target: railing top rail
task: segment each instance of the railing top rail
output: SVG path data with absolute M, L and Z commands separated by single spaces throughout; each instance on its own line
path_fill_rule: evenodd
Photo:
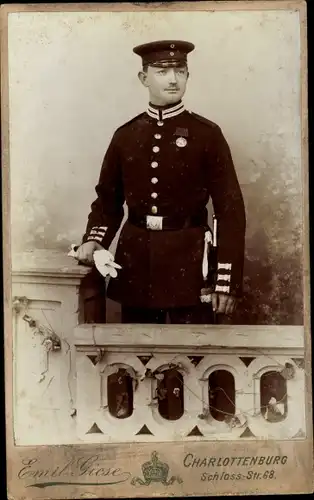
M 76 327 L 74 331 L 75 346 L 93 346 L 122 347 L 129 348 L 133 346 L 151 348 L 174 347 L 178 346 L 182 347 L 215 348 L 264 348 L 275 349 L 279 348 L 292 349 L 304 349 L 304 326 L 272 326 L 266 325 L 256 326 L 240 325 L 242 326 L 220 325 L 123 325 L 114 324 L 96 325 L 82 324 Z
M 66 251 L 47 249 L 36 249 L 12 254 L 12 275 L 15 276 L 21 275 L 38 276 L 59 276 L 82 277 L 89 272 L 90 268 L 86 266 L 79 265 L 73 257 L 69 257 Z

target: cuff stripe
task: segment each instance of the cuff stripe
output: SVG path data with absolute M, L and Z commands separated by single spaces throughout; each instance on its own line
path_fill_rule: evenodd
M 232 266 L 232 264 L 230 263 L 222 263 L 218 262 L 218 269 L 221 270 L 219 269 L 231 270 Z
M 96 235 L 105 236 L 106 233 L 105 232 L 97 231 L 92 230 L 91 232 L 90 230 L 90 235 Z
M 231 277 L 230 274 L 218 274 L 217 277 L 217 281 L 222 281 L 229 282 L 231 281 Z
M 92 235 L 88 237 L 87 240 L 88 241 L 97 241 L 102 242 L 103 238 L 104 237 L 98 236 L 92 236 Z
M 230 286 L 226 286 L 216 285 L 215 290 L 216 292 L 229 293 L 230 293 Z
M 106 232 L 108 228 L 104 226 L 93 226 L 89 233 L 88 239 L 92 238 L 99 239 L 99 238 L 103 239 L 106 234 Z

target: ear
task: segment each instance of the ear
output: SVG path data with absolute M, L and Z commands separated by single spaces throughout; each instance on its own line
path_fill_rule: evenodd
M 148 86 L 147 81 L 147 73 L 143 71 L 141 71 L 138 73 L 138 77 L 142 84 L 146 87 Z
M 187 80 L 188 80 L 190 75 L 189 70 L 187 73 Z

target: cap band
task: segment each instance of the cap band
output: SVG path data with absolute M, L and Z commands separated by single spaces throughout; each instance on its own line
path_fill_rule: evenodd
M 148 66 L 165 68 L 170 67 L 187 67 L 187 60 L 183 61 L 184 60 L 162 60 L 164 61 L 150 62 L 144 63 L 144 60 L 143 63 L 143 67 Z
M 156 64 L 168 61 L 178 62 L 185 63 L 187 62 L 187 58 L 186 54 L 184 54 L 178 51 L 175 52 L 163 51 L 162 52 L 146 54 L 143 57 L 143 64 Z

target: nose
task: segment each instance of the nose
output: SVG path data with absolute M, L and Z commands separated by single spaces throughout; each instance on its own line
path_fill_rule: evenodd
M 177 75 L 174 69 L 175 68 L 169 68 L 168 75 L 168 80 L 170 84 L 177 84 Z

